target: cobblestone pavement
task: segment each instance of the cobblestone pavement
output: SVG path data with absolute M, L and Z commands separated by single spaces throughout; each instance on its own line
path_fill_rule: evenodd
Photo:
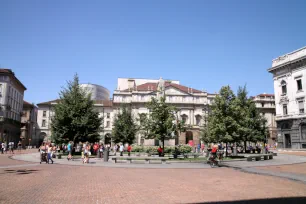
M 2 184 L 5 183 L 5 188 L 0 188 L 0 203 L 85 203 L 189 203 L 211 201 L 218 201 L 263 198 L 306 196 L 306 185 L 302 183 L 266 176 L 245 173 L 228 168 L 198 169 L 164 169 L 120 168 L 109 168 L 93 166 L 77 166 L 49 164 L 37 165 L 33 166 L 29 166 L 5 168 L 0 169 L 0 180 Z M 29 163 L 11 160 L 5 156 L 0 156 L 0 166 L 28 165 Z

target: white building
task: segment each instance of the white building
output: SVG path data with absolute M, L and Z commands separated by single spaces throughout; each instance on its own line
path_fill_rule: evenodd
M 257 108 L 267 121 L 266 126 L 268 127 L 269 133 L 268 144 L 269 144 L 273 145 L 276 141 L 277 137 L 276 123 L 275 116 L 276 116 L 275 107 L 275 99 L 274 94 L 269 94 L 263 93 L 265 94 L 260 94 L 254 97 L 253 96 L 253 101 L 254 101 Z
M 181 133 L 178 141 L 172 140 L 166 141 L 166 145 L 185 144 L 192 142 L 194 144 L 200 144 L 200 126 L 204 124 L 204 115 L 207 114 L 208 108 L 215 96 L 214 94 L 208 94 L 207 92 L 194 89 L 186 86 L 180 85 L 179 81 L 175 81 L 159 79 L 160 80 L 144 79 L 118 78 L 118 89 L 113 92 L 113 105 L 114 113 L 123 104 L 129 104 L 132 108 L 132 112 L 135 117 L 138 117 L 149 112 L 145 105 L 150 101 L 152 97 L 156 97 L 159 93 L 158 87 L 163 87 L 167 103 L 171 104 L 177 107 L 179 111 L 178 114 L 179 119 L 184 120 L 189 127 L 188 131 Z M 159 141 L 143 139 L 141 133 L 138 133 L 136 142 L 139 144 L 148 145 L 158 145 Z
M 286 148 L 293 148 L 297 149 L 306 148 L 306 119 L 305 110 L 306 66 L 306 47 L 305 47 L 279 57 L 272 61 L 272 67 L 267 70 L 273 74 L 274 80 L 275 101 L 276 107 L 276 117 L 278 136 L 278 141 L 279 147 Z
M 188 132 L 180 134 L 179 141 L 167 141 L 167 145 L 173 145 L 176 143 L 184 144 L 192 142 L 197 145 L 200 141 L 200 126 L 204 124 L 204 116 L 208 111 L 208 107 L 212 102 L 216 94 L 208 94 L 207 92 L 198 90 L 185 86 L 180 85 L 179 81 L 144 79 L 118 78 L 118 89 L 114 91 L 112 100 L 94 100 L 96 109 L 104 119 L 104 131 L 100 133 L 102 141 L 107 144 L 111 143 L 111 135 L 113 122 L 117 112 L 122 104 L 129 104 L 132 108 L 132 112 L 135 118 L 140 117 L 142 113 L 148 113 L 148 109 L 146 107 L 146 103 L 150 101 L 152 97 L 156 97 L 158 93 L 157 89 L 161 82 L 163 83 L 166 98 L 166 102 L 174 105 L 179 109 L 178 116 L 181 119 L 185 120 L 189 127 Z M 39 108 L 37 117 L 38 129 L 37 135 L 39 135 L 40 141 L 50 138 L 51 134 L 51 118 L 54 114 L 53 107 L 59 100 L 55 100 L 37 104 Z M 137 136 L 136 143 L 146 145 L 156 145 L 160 142 L 153 140 L 145 140 L 140 133 Z
M 20 139 L 20 125 L 23 106 L 23 102 L 24 92 L 26 88 L 16 77 L 13 71 L 9 69 L 0 69 L 0 119 L 1 123 L 0 128 L 0 141 L 13 142 L 17 144 Z

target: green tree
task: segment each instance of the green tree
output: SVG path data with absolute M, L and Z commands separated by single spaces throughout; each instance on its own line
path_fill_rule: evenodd
M 235 114 L 236 120 L 238 124 L 238 128 L 237 132 L 239 136 L 239 140 L 243 142 L 244 142 L 245 151 L 246 149 L 246 142 L 248 141 L 255 142 L 260 141 L 264 141 L 266 134 L 266 122 L 265 118 L 261 115 L 256 107 L 255 103 L 252 99 L 247 96 L 248 92 L 247 91 L 246 86 L 242 87 L 239 87 L 238 90 L 236 99 L 234 103 L 235 105 Z
M 207 123 L 201 131 L 202 139 L 206 142 L 215 142 L 213 143 L 222 142 L 226 143 L 232 142 L 236 142 L 239 138 L 237 134 L 237 130 L 238 126 L 234 113 L 236 109 L 234 102 L 236 97 L 235 95 L 229 86 L 225 86 L 221 88 L 221 89 L 215 99 L 211 107 L 211 111 L 207 118 Z
M 163 149 L 164 151 L 164 144 L 165 140 L 174 139 L 172 138 L 178 137 L 177 132 L 178 134 L 178 124 L 176 121 L 175 123 L 176 119 L 175 115 L 177 111 L 175 107 L 166 103 L 166 101 L 165 97 L 161 97 L 159 101 L 158 99 L 152 97 L 151 101 L 147 104 L 147 106 L 150 111 L 150 112 L 143 125 L 143 129 L 145 133 L 145 138 L 150 139 L 157 139 L 161 141 L 162 143 Z
M 112 138 L 115 143 L 120 143 L 120 142 L 124 144 L 126 143 L 130 144 L 134 143 L 135 137 L 138 130 L 138 125 L 137 125 L 130 109 L 125 106 L 122 106 L 120 111 L 116 116 L 114 122 L 112 133 Z
M 64 88 L 59 94 L 59 99 L 58 103 L 54 107 L 54 115 L 52 119 L 51 127 L 52 133 L 52 140 L 57 143 L 68 142 L 66 141 L 81 142 L 87 142 L 85 141 L 94 142 L 99 139 L 99 133 L 101 130 L 101 125 L 104 118 L 99 118 L 99 113 L 94 110 L 94 102 L 90 98 L 90 94 L 87 94 L 79 85 L 79 79 L 76 73 L 73 81 L 68 81 L 67 88 Z

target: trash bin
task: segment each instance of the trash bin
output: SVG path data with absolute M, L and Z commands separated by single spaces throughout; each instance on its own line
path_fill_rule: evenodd
M 108 162 L 109 156 L 109 149 L 107 148 L 105 148 L 104 152 L 103 156 L 104 154 L 104 162 Z

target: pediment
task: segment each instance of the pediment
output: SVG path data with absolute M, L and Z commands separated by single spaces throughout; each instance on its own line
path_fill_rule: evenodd
M 183 91 L 177 89 L 173 87 L 167 87 L 165 90 L 166 95 L 189 95 L 189 94 Z

